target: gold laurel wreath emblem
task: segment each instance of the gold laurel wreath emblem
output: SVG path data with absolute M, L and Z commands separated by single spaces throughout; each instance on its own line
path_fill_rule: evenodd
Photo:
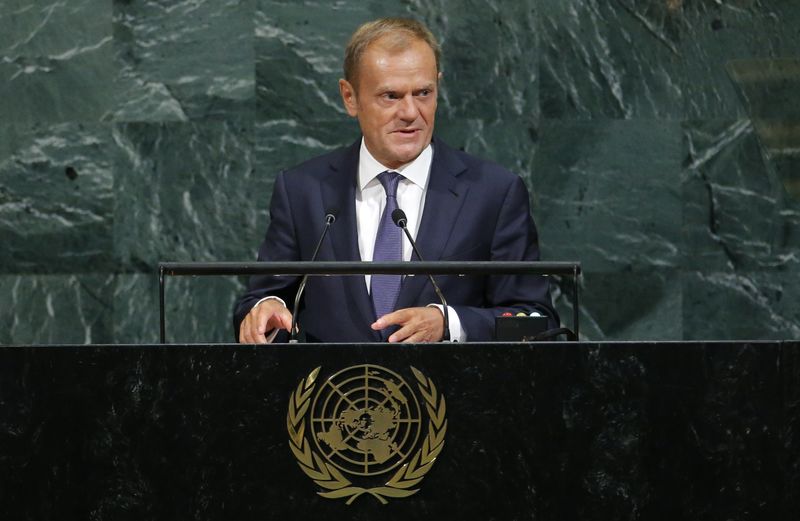
M 354 486 L 335 466 L 325 461 L 314 451 L 305 436 L 305 416 L 308 411 L 318 375 L 321 367 L 315 368 L 306 378 L 301 381 L 290 399 L 287 417 L 287 426 L 290 442 L 290 447 L 302 471 L 318 485 L 329 491 L 317 493 L 321 496 L 330 499 L 348 498 L 345 504 L 349 505 L 362 494 L 372 495 L 383 504 L 388 504 L 387 498 L 401 498 L 408 497 L 418 492 L 417 486 L 431 469 L 437 457 L 443 448 L 447 427 L 445 398 L 438 393 L 434 383 L 412 365 L 411 369 L 418 383 L 418 388 L 424 399 L 429 417 L 428 432 L 421 447 L 407 463 L 403 464 L 383 486 L 368 488 Z

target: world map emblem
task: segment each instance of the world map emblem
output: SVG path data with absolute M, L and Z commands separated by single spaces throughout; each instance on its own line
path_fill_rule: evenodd
M 340 370 L 323 381 L 317 381 L 321 367 L 316 368 L 298 384 L 289 401 L 287 420 L 290 447 L 302 471 L 322 489 L 317 494 L 330 499 L 344 499 L 348 505 L 363 495 L 370 495 L 386 505 L 388 498 L 403 498 L 415 494 L 443 448 L 447 427 L 445 398 L 437 390 L 433 382 L 413 366 L 409 368 L 414 377 L 411 385 L 399 374 L 382 366 L 363 364 Z

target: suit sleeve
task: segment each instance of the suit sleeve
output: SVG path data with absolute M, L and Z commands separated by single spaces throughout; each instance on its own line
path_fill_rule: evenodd
M 551 303 L 548 279 L 540 275 L 517 275 L 487 276 L 484 294 L 485 306 L 452 306 L 459 315 L 469 341 L 488 341 L 493 338 L 495 318 L 505 312 L 517 313 L 522 312 L 529 313 L 537 311 L 548 317 L 550 328 L 558 327 L 559 321 L 557 314 Z M 490 261 L 539 261 L 538 235 L 530 211 L 528 192 L 521 178 L 516 175 L 514 181 L 510 184 L 501 204 L 491 241 Z
M 289 194 L 286 187 L 285 174 L 281 172 L 277 177 L 273 190 L 270 206 L 270 222 L 264 239 L 259 247 L 257 261 L 297 261 L 300 257 L 295 226 L 293 222 Z M 294 297 L 299 281 L 298 277 L 258 275 L 250 277 L 247 292 L 239 299 L 234 308 L 233 321 L 234 333 L 238 342 L 238 335 L 239 327 L 242 321 L 256 303 L 266 296 L 277 296 L 290 305 L 294 301 Z

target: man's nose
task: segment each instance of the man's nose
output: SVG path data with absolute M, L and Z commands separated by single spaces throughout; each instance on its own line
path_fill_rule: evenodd
M 416 102 L 413 95 L 410 94 L 402 98 L 398 111 L 398 117 L 405 121 L 413 121 L 417 119 L 419 112 Z

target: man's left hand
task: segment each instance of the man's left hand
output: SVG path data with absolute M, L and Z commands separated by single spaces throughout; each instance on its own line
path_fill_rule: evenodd
M 442 312 L 436 307 L 417 307 L 398 310 L 381 317 L 371 325 L 373 330 L 380 330 L 393 325 L 397 325 L 401 327 L 388 338 L 390 343 L 401 342 L 407 343 L 430 342 L 437 342 L 442 340 L 444 331 L 444 318 Z

